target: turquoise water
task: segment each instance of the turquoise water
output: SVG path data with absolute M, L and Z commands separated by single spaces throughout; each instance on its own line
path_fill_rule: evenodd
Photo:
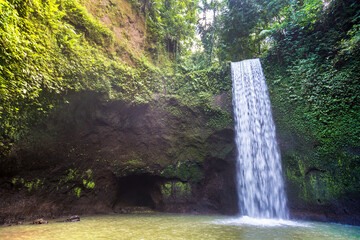
M 360 227 L 349 226 L 345 225 L 324 223 L 264 220 L 262 221 L 246 218 L 238 219 L 220 216 L 181 215 L 169 214 L 136 214 L 132 215 L 115 215 L 82 217 L 80 222 L 70 223 L 58 223 L 51 220 L 49 224 L 43 225 L 22 225 L 10 227 L 0 227 L 0 240 L 15 240 L 19 239 L 23 240 L 62 239 L 106 239 L 110 240 L 127 239 L 143 240 L 160 239 L 172 239 L 176 240 L 195 239 L 223 239 L 221 240 L 230 239 L 275 239 L 279 240 L 282 239 L 317 240 L 324 239 L 328 240 L 333 239 L 360 239 Z

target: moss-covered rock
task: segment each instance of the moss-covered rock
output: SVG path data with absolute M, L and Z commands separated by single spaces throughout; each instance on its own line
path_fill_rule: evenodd
M 41 125 L 35 127 L 26 138 L 17 142 L 8 161 L 12 163 L 10 171 L 5 172 L 4 184 L 10 184 L 10 188 L 2 188 L 3 193 L 0 198 L 3 202 L 0 209 L 5 217 L 13 214 L 8 210 L 16 205 L 16 199 L 28 193 L 33 198 L 50 203 L 55 210 L 47 216 L 56 216 L 74 210 L 78 213 L 103 213 L 115 211 L 120 212 L 127 207 L 144 205 L 158 210 L 187 212 L 191 211 L 206 212 L 236 212 L 236 203 L 233 197 L 221 199 L 220 195 L 235 194 L 233 130 L 206 125 L 210 118 L 203 110 L 201 105 L 189 107 L 182 104 L 175 96 L 155 98 L 148 103 L 132 104 L 114 100 L 110 101 L 100 95 L 92 93 L 82 93 L 69 97 L 69 103 L 57 108 Z M 23 217 L 30 212 L 19 213 Z M 35 215 L 39 212 L 35 210 L 30 214 Z M 24 205 L 31 206 L 32 202 L 28 202 Z

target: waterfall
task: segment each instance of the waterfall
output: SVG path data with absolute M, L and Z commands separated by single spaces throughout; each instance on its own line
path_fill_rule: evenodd
M 270 101 L 268 96 L 266 84 L 259 59 L 252 59 L 239 62 L 231 63 L 232 78 L 233 84 L 233 100 L 235 121 L 236 143 L 238 153 L 237 158 L 237 187 L 239 199 L 239 207 L 242 215 L 257 218 L 269 218 L 288 219 L 288 214 L 287 203 L 282 176 L 281 158 L 276 139 L 275 126 L 272 117 Z

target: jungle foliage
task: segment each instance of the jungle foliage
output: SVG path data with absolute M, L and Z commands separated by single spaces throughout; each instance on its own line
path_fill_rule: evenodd
M 360 58 L 359 43 L 360 3 L 356 1 L 331 1 L 328 5 L 324 5 L 322 1 L 305 1 L 305 2 L 287 6 L 279 12 L 284 20 L 274 24 L 271 30 L 272 46 L 263 59 L 273 105 L 277 112 L 275 116 L 282 130 L 296 134 L 298 139 L 303 139 L 302 147 L 285 157 L 288 178 L 300 185 L 304 200 L 325 202 L 333 199 L 337 199 L 352 193 L 360 191 L 360 169 L 359 165 L 360 157 L 360 81 Z
M 160 72 L 144 58 L 132 56 L 135 66 L 120 62 L 121 56 L 116 52 L 111 52 L 110 48 L 117 48 L 113 32 L 87 12 L 86 8 L 76 0 L 0 0 L 0 7 L 0 143 L 1 153 L 6 153 L 14 141 L 18 140 L 34 122 L 38 121 L 60 102 L 66 102 L 66 95 L 72 92 L 81 91 L 94 91 L 102 93 L 109 98 L 123 99 L 125 101 L 132 101 L 149 98 L 152 91 L 156 91 L 158 77 Z
M 140 56 L 135 54 L 117 39 L 113 31 L 99 20 L 99 16 L 90 15 L 82 0 L 0 0 L 0 142 L 0 153 L 6 156 L 12 145 L 27 133 L 29 129 L 39 122 L 60 104 L 64 104 L 69 100 L 67 96 L 80 91 L 91 91 L 100 93 L 107 99 L 116 99 L 137 104 L 149 101 L 155 93 L 175 94 L 183 96 L 195 96 L 191 93 L 209 92 L 215 94 L 229 89 L 229 85 L 219 81 L 227 76 L 227 66 L 218 64 L 206 69 L 197 67 L 193 68 L 189 58 L 191 45 L 190 41 L 194 38 L 197 15 L 197 1 L 175 0 L 167 1 L 159 0 L 139 2 L 131 1 L 132 7 L 138 9 L 137 14 L 144 14 L 146 22 L 146 39 L 149 50 Z M 167 59 L 164 63 L 159 60 Z M 162 68 L 155 67 L 154 63 Z M 99 12 L 104 14 L 106 10 Z M 125 61 L 130 58 L 130 62 Z
M 6 153 L 13 143 L 22 137 L 33 124 L 41 119 L 60 103 L 64 103 L 68 94 L 80 91 L 92 91 L 102 93 L 107 99 L 119 99 L 127 102 L 140 103 L 150 100 L 154 93 L 176 95 L 185 102 L 202 106 L 207 114 L 219 116 L 213 125 L 222 126 L 220 122 L 229 122 L 230 113 L 214 110 L 211 106 L 212 95 L 231 92 L 231 82 L 229 74 L 229 62 L 257 57 L 261 57 L 268 84 L 276 121 L 280 135 L 290 135 L 295 137 L 297 147 L 283 155 L 288 181 L 301 189 L 301 197 L 308 201 L 338 199 L 349 193 L 360 193 L 360 103 L 360 2 L 355 0 L 225 0 L 221 1 L 211 0 L 192 1 L 188 0 L 160 0 L 130 1 L 134 8 L 139 8 L 138 14 L 143 14 L 146 21 L 147 52 L 140 57 L 135 55 L 123 45 L 119 46 L 112 31 L 89 13 L 80 0 L 0 0 L 0 153 Z M 192 47 L 192 42 L 197 42 L 195 27 L 202 44 L 196 48 Z M 131 63 L 122 62 L 122 54 L 130 56 Z M 125 52 L 113 50 L 125 47 Z
M 190 42 L 195 36 L 195 31 L 197 15 L 197 1 L 189 0 L 152 0 L 150 6 L 146 9 L 147 17 L 147 22 L 149 30 L 151 31 L 153 40 L 157 42 L 157 51 L 166 50 L 166 52 L 171 53 L 172 58 L 175 59 L 187 52 Z
M 360 54 L 359 50 L 360 28 L 360 2 L 353 0 L 334 0 L 330 1 L 314 0 L 297 1 L 281 0 L 229 0 L 220 2 L 214 1 L 203 1 L 202 11 L 210 12 L 213 17 L 211 22 L 200 26 L 200 34 L 204 49 L 201 55 L 203 66 L 217 62 L 238 61 L 250 58 L 261 57 L 268 84 L 279 134 L 283 137 L 295 136 L 295 148 L 283 153 L 286 176 L 292 186 L 298 187 L 304 200 L 318 204 L 341 198 L 351 193 L 360 192 L 360 170 L 359 166 L 360 156 L 360 102 L 359 98 L 360 88 Z

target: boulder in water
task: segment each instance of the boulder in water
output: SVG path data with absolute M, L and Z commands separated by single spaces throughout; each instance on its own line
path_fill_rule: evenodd
M 49 222 L 41 218 L 39 219 L 34 220 L 32 224 L 46 224 Z
M 78 215 L 74 215 L 70 217 L 65 221 L 70 222 L 76 222 L 80 221 L 80 217 Z

